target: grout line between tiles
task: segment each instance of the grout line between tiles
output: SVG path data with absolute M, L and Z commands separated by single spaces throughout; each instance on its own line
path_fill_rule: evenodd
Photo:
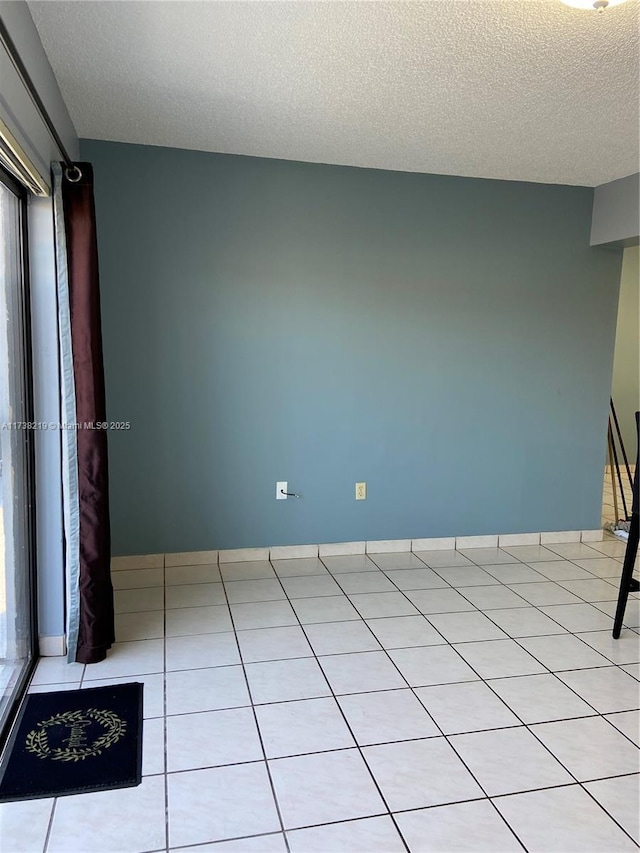
M 47 853 L 48 848 L 52 831 L 53 824 L 58 798 L 54 798 L 50 814 L 44 843 L 43 848 L 43 853 Z
M 164 556 L 162 573 L 163 579 L 163 598 L 164 602 L 163 621 L 163 671 L 162 678 L 163 700 L 163 756 L 164 760 L 163 775 L 164 802 L 165 824 L 165 848 L 168 853 L 170 845 L 170 826 L 168 780 L 168 738 L 167 715 L 167 639 L 166 635 L 167 619 L 167 612 L 166 601 L 167 597 L 166 576 L 166 556 Z M 143 732 L 144 730 L 144 720 L 143 722 Z
M 400 830 L 394 817 L 388 802 L 364 755 L 363 750 L 357 739 L 353 730 L 341 706 L 333 687 L 318 658 L 314 651 L 304 625 L 298 620 L 300 628 L 307 642 L 314 653 L 314 657 L 324 677 L 330 691 L 331 696 L 352 738 L 356 748 L 378 793 L 399 836 L 405 846 L 407 853 L 410 853 L 410 849 Z M 367 624 L 367 627 L 373 638 L 377 641 L 377 639 Z M 281 582 L 282 589 L 286 595 L 286 590 Z M 361 616 L 362 620 L 366 626 L 366 623 Z M 355 747 L 349 747 L 350 750 Z
M 226 585 L 223 580 L 223 587 L 235 640 L 242 668 L 245 683 L 249 699 L 254 722 L 262 751 L 264 763 L 268 778 L 271 791 L 287 853 L 291 853 L 288 839 L 286 835 L 283 817 L 267 757 L 261 730 L 259 725 L 249 681 L 246 670 L 246 667 L 241 648 L 239 643 L 232 612 L 226 589 Z
M 598 801 L 592 793 L 585 785 L 595 781 L 605 781 L 611 778 L 622 778 L 626 775 L 637 775 L 635 774 L 621 774 L 620 776 L 614 777 L 606 777 L 602 780 L 589 780 L 585 783 L 581 783 L 581 787 L 592 800 L 598 806 L 603 810 L 632 841 L 638 847 L 638 843 L 636 840 L 604 805 Z
M 212 845 L 229 843 L 237 841 L 243 841 L 256 838 L 268 838 L 272 836 L 283 835 L 285 833 L 276 831 L 274 832 L 264 833 L 248 836 L 236 836 L 217 842 L 199 842 L 195 844 L 181 845 L 175 846 L 170 848 L 170 853 L 174 853 L 174 851 L 189 850 L 187 851 L 196 850 L 199 848 L 210 848 Z

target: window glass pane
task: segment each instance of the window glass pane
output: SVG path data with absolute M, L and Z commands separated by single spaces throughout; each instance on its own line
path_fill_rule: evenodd
M 26 347 L 22 247 L 22 200 L 0 181 L 0 727 L 6 720 L 6 716 L 19 688 L 32 657 L 32 620 L 29 540 L 30 510 L 28 466 L 28 448 L 31 436 L 24 426 L 29 416 L 25 362 Z

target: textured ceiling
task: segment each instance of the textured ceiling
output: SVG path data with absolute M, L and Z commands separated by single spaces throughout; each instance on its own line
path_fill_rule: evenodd
M 425 2 L 194 2 L 101 2 L 29 2 L 29 6 L 80 137 L 289 159 L 388 169 L 594 186 L 639 170 L 639 1 L 635 0 L 601 14 L 568 8 L 556 0 L 429 0 Z

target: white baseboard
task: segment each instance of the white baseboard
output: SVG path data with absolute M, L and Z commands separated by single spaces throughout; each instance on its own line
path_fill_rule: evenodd
M 464 549 L 488 547 L 498 547 L 498 534 L 494 535 L 486 535 L 470 536 L 456 537 L 456 549 Z
M 301 545 L 299 546 L 275 546 L 270 549 L 269 559 L 273 560 L 311 558 L 317 558 L 319 553 L 319 545 Z
M 243 549 L 236 549 L 219 551 L 219 563 L 234 562 L 241 562 L 269 560 L 270 548 L 245 548 Z
M 209 565 L 218 563 L 218 550 L 208 551 L 183 552 L 168 554 L 164 554 L 165 563 L 165 567 L 187 566 L 196 565 Z
M 164 568 L 165 554 L 152 554 L 150 555 L 140 555 L 112 557 L 110 566 L 112 571 L 117 570 L 142 569 L 151 568 Z
M 379 553 L 404 552 L 411 551 L 412 540 L 408 539 L 401 540 L 381 540 L 366 542 L 366 553 Z
M 528 533 L 526 534 L 507 534 L 499 535 L 498 540 L 498 547 L 505 547 L 539 545 L 540 543 L 541 533 Z
M 58 636 L 39 637 L 39 652 L 41 657 L 54 657 L 66 655 L 66 635 L 62 635 Z
M 359 542 L 329 543 L 319 545 L 319 557 L 324 557 L 352 555 L 363 555 L 366 551 L 366 541 Z
M 585 530 L 581 531 L 581 541 L 584 542 L 602 541 L 604 537 L 604 532 L 602 528 L 598 529 L 590 530 Z
M 581 541 L 581 531 L 557 531 L 553 532 L 544 532 L 540 534 L 540 545 L 553 544 L 561 544 L 579 542 Z
M 220 550 L 222 551 L 183 552 L 171 554 L 118 557 L 112 560 L 112 567 L 117 569 L 150 567 L 158 565 L 158 561 L 163 559 L 166 566 L 199 565 L 221 563 L 320 557 L 399 552 L 439 550 L 459 550 L 472 548 L 547 545 L 558 543 L 602 541 L 604 535 L 602 529 L 578 531 L 554 531 L 470 536 L 368 541 L 281 546 Z

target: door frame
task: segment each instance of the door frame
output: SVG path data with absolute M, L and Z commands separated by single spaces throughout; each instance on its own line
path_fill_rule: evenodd
M 0 755 L 3 751 L 38 659 L 38 626 L 36 524 L 35 437 L 34 430 L 25 430 L 25 491 L 26 503 L 25 536 L 29 606 L 30 634 L 30 660 L 21 673 L 14 687 L 13 696 L 5 710 L 5 724 L 0 731 Z M 32 423 L 34 419 L 33 358 L 32 343 L 28 222 L 28 192 L 13 176 L 0 166 L 0 180 L 20 201 L 20 258 L 21 278 L 19 295 L 23 310 L 23 325 L 22 334 L 23 342 L 22 363 L 24 382 L 24 416 L 26 421 Z

